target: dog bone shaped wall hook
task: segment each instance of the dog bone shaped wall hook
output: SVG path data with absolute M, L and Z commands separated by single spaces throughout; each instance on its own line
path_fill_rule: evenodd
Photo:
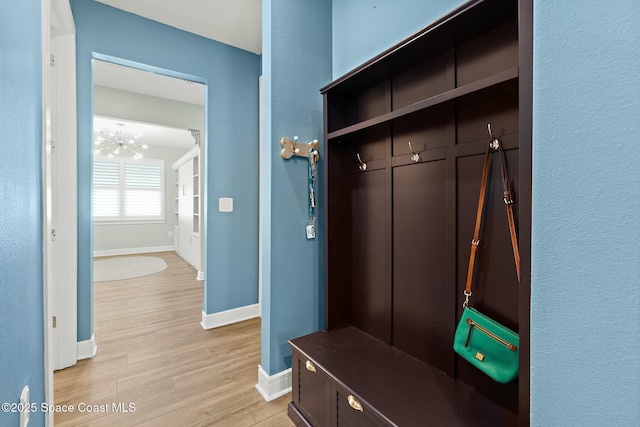
M 282 148 L 281 153 L 281 157 L 286 160 L 291 158 L 293 156 L 309 157 L 310 150 L 315 150 L 317 153 L 318 147 L 318 141 L 314 140 L 308 143 L 297 143 L 298 138 L 296 136 L 292 139 L 288 137 L 282 137 L 280 143 Z

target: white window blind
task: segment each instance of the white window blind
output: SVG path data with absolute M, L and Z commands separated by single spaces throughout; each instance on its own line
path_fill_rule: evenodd
M 120 203 L 119 164 L 115 162 L 107 162 L 95 161 L 93 175 L 93 217 L 100 218 L 118 219 L 120 215 Z
M 94 160 L 93 185 L 93 213 L 94 221 L 122 222 L 131 221 L 164 221 L 164 160 L 132 160 L 123 158 L 110 160 Z

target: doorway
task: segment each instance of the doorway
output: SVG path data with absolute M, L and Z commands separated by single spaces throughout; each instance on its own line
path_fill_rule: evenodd
M 92 191 L 93 253 L 95 257 L 174 251 L 194 268 L 194 275 L 200 280 L 204 280 L 204 185 L 204 169 L 202 162 L 204 149 L 205 85 L 188 80 L 184 80 L 100 60 L 93 59 L 93 186 Z
M 94 187 L 93 192 L 94 256 L 131 254 L 175 250 L 196 269 L 198 277 L 203 277 L 202 242 L 200 231 L 202 227 L 201 173 L 201 142 L 204 138 L 204 85 L 94 59 L 94 104 L 93 135 Z M 145 164 L 144 173 L 155 167 L 163 175 L 141 177 L 146 181 L 157 178 L 157 188 L 132 188 L 126 182 L 128 173 L 136 173 L 137 165 Z M 113 183 L 105 182 L 96 187 L 96 166 L 100 166 L 100 173 L 117 170 L 120 165 L 120 189 Z M 108 198 L 117 194 L 117 209 L 111 209 L 114 205 Z M 105 203 L 108 209 L 97 212 L 101 203 Z M 189 174 L 184 174 L 184 163 L 189 163 Z M 145 196 L 145 204 L 135 201 Z M 184 219 L 188 207 L 188 222 Z M 189 230 L 185 230 L 186 223 L 190 225 Z M 185 202 L 187 190 L 189 201 Z
M 76 158 L 75 91 L 75 34 L 57 36 L 57 43 L 52 32 L 51 51 L 59 50 L 59 55 L 55 57 L 56 66 L 52 67 L 50 88 L 52 124 L 48 138 L 55 142 L 45 144 L 45 159 L 52 158 L 53 164 L 50 170 L 59 172 L 59 177 L 48 172 L 44 178 L 51 188 L 53 205 L 45 229 L 45 241 L 54 242 L 46 257 L 49 264 L 46 270 L 51 277 L 47 277 L 45 319 L 54 319 L 48 326 L 47 338 L 48 348 L 44 353 L 47 365 L 48 395 L 53 395 L 52 371 L 71 366 L 78 360 L 94 356 L 97 350 L 95 336 L 88 339 L 80 338 L 85 330 L 92 327 L 93 307 L 84 307 L 75 301 L 88 301 L 79 297 L 83 290 L 76 287 L 76 268 L 92 270 L 92 261 L 76 263 L 76 253 L 86 252 L 76 249 L 76 224 L 92 222 L 88 231 L 93 231 L 93 218 L 76 218 L 76 202 L 78 191 L 74 174 L 82 161 L 93 163 L 92 159 Z M 163 182 L 166 190 L 162 207 L 164 218 L 145 224 L 140 221 L 132 221 L 148 227 L 140 233 L 163 236 L 166 243 L 138 244 L 125 244 L 115 248 L 115 253 L 144 250 L 174 250 L 174 181 L 173 162 L 196 146 L 198 152 L 204 154 L 204 110 L 204 85 L 95 60 L 99 64 L 110 66 L 125 74 L 107 73 L 112 78 L 127 86 L 117 89 L 97 71 L 99 83 L 96 88 L 102 103 L 93 109 L 110 118 L 98 117 L 105 136 L 111 133 L 106 123 L 138 128 L 134 136 L 144 132 L 155 141 L 150 145 L 140 139 L 136 144 L 154 146 L 145 148 L 139 147 L 142 159 L 148 153 L 165 154 Z M 201 255 L 190 263 L 195 269 L 193 274 L 203 280 L 204 261 Z M 206 191 L 205 186 L 200 186 L 199 217 L 203 223 L 205 209 L 201 204 Z M 180 100 L 172 99 L 178 97 L 182 86 L 190 88 L 191 97 L 185 96 Z M 143 81 L 156 78 L 155 86 L 169 95 L 150 92 L 154 84 Z M 201 222 L 199 229 L 201 245 L 206 243 L 205 227 Z M 200 179 L 204 183 L 205 166 L 199 163 Z M 91 213 L 90 200 L 79 200 L 90 206 L 77 206 Z M 171 139 L 172 147 L 164 147 L 161 141 Z M 147 88 L 145 93 L 136 92 L 131 88 Z M 125 78 L 127 73 L 138 73 L 136 78 Z M 78 315 L 84 311 L 92 314 L 89 318 Z M 93 145 L 96 138 L 83 142 Z M 164 227 L 163 233 L 156 232 L 158 227 Z M 65 156 L 56 156 L 55 152 L 64 152 Z M 104 248 L 102 254 L 108 254 L 109 248 Z M 92 237 L 91 255 L 94 250 Z M 175 147 L 181 143 L 183 148 Z

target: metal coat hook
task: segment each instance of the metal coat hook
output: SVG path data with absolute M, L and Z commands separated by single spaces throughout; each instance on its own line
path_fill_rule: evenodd
M 420 160 L 420 158 L 419 154 L 414 151 L 413 149 L 410 141 L 408 141 L 408 143 L 410 150 L 412 153 L 411 157 L 410 157 L 413 162 L 416 163 Z
M 490 144 L 490 148 L 495 151 L 496 150 L 498 150 L 500 146 L 500 142 L 499 139 L 495 138 L 492 133 L 491 127 L 491 123 L 488 123 L 487 126 L 488 132 L 490 136 L 491 140 Z
M 358 168 L 362 171 L 365 171 L 367 168 L 367 164 L 362 161 L 359 153 L 357 153 L 357 157 L 359 164 Z

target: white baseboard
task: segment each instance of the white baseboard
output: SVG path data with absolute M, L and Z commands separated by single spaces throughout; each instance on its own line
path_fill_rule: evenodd
M 267 403 L 292 391 L 292 370 L 291 368 L 272 375 L 267 374 L 259 364 L 258 369 L 258 382 L 255 386 Z
M 204 271 L 197 271 L 197 275 L 196 279 L 200 281 L 203 281 L 205 277 L 204 276 Z
M 77 359 L 79 360 L 91 358 L 95 357 L 97 353 L 97 345 L 94 334 L 92 334 L 91 338 L 88 340 L 77 342 Z
M 175 247 L 172 245 L 168 246 L 147 247 L 133 248 L 114 249 L 104 250 L 94 250 L 94 257 L 98 257 L 119 255 L 123 255 L 140 254 L 147 253 L 160 252 L 175 251 Z
M 254 304 L 217 313 L 207 314 L 203 311 L 202 314 L 202 319 L 201 326 L 205 329 L 211 329 L 246 320 L 253 318 L 259 317 L 259 309 L 258 304 Z

